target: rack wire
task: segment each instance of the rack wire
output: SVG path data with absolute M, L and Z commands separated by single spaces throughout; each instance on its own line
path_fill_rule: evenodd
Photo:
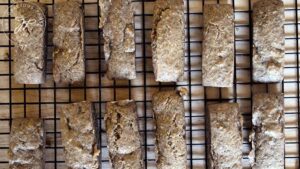
M 46 125 L 46 169 L 62 169 L 67 167 L 64 162 L 59 121 L 59 112 L 61 105 L 83 100 L 91 100 L 96 106 L 96 111 L 99 115 L 99 123 L 101 127 L 99 143 L 101 146 L 102 154 L 100 159 L 102 163 L 102 168 L 110 168 L 107 154 L 105 129 L 103 124 L 104 106 L 107 101 L 125 99 L 134 99 L 137 103 L 141 136 L 143 137 L 144 156 L 146 168 L 155 168 L 154 139 L 154 131 L 151 106 L 151 97 L 154 92 L 164 88 L 186 87 L 190 92 L 185 98 L 186 118 L 186 133 L 188 152 L 187 162 L 190 169 L 206 169 L 207 152 L 205 148 L 206 144 L 205 115 L 206 106 L 214 102 L 237 102 L 240 106 L 240 110 L 243 115 L 244 121 L 243 127 L 244 145 L 243 151 L 245 168 L 249 167 L 247 156 L 250 147 L 248 137 L 251 126 L 251 118 L 252 94 L 260 92 L 285 92 L 285 131 L 286 135 L 285 154 L 285 160 L 286 168 L 291 169 L 299 168 L 300 153 L 299 144 L 300 105 L 299 98 L 300 94 L 299 77 L 299 43 L 298 0 L 284 0 L 286 21 L 285 26 L 286 41 L 285 70 L 285 80 L 279 84 L 258 84 L 251 80 L 252 33 L 251 6 L 254 0 L 185 0 L 186 32 L 185 81 L 176 84 L 172 83 L 159 83 L 155 82 L 152 68 L 150 38 L 152 23 L 153 0 L 134 0 L 135 9 L 136 33 L 136 41 L 137 79 L 130 81 L 110 81 L 105 76 L 105 61 L 103 53 L 103 44 L 102 31 L 98 29 L 99 17 L 98 0 L 79 0 L 84 5 L 86 29 L 86 79 L 83 86 L 65 86 L 53 83 L 52 74 L 52 54 L 53 46 L 51 40 L 52 36 L 53 4 L 62 0 L 39 0 L 48 6 L 48 37 L 47 82 L 42 85 L 20 85 L 15 83 L 13 75 L 13 51 L 14 45 L 11 39 L 14 27 L 14 17 L 10 15 L 13 4 L 13 0 L 0 0 L 0 17 L 1 21 L 0 28 L 0 169 L 8 168 L 7 152 L 9 143 L 9 136 L 11 120 L 18 117 L 42 117 Z M 210 88 L 202 88 L 201 75 L 201 55 L 203 7 L 204 3 L 229 3 L 233 5 L 235 13 L 235 66 L 234 87 L 226 89 Z

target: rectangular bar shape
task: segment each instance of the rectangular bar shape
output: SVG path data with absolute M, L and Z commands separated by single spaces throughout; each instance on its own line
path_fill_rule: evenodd
M 65 159 L 67 166 L 71 168 L 79 168 L 98 169 L 100 165 L 100 161 L 98 159 L 100 152 L 99 146 L 97 143 L 98 138 L 99 128 L 96 121 L 96 118 L 93 107 L 91 103 L 86 101 L 82 101 L 84 102 L 75 103 L 67 105 L 62 108 L 60 113 L 61 117 L 60 121 L 61 123 L 62 143 L 64 147 L 64 151 Z
M 175 82 L 184 80 L 184 68 L 185 44 L 184 46 L 185 36 L 184 4 L 183 0 L 156 0 L 154 7 L 153 23 L 152 36 L 152 42 L 153 64 L 154 72 L 156 81 L 161 82 Z
M 261 0 L 254 3 L 253 8 L 253 59 L 252 57 L 253 65 L 253 80 L 257 82 L 267 83 L 270 82 L 279 82 L 283 80 L 284 74 L 284 66 L 285 44 L 284 21 L 285 21 L 284 12 L 284 3 L 280 0 Z
M 41 84 L 45 82 L 46 74 L 46 44 L 47 10 L 46 6 L 40 3 L 32 2 L 17 2 L 14 11 L 15 20 L 14 39 L 15 46 L 14 49 L 14 75 L 15 81 L 21 84 Z
M 45 136 L 43 126 L 43 122 L 41 119 L 27 118 L 21 118 L 19 119 L 13 119 L 11 128 L 10 137 L 10 141 L 8 153 L 9 159 L 9 169 L 44 169 L 44 148 Z
M 207 138 L 208 158 L 208 165 L 209 169 L 222 169 L 227 168 L 242 169 L 242 157 L 243 159 L 242 150 L 243 141 L 242 134 L 242 118 L 239 112 L 239 107 L 237 103 L 222 103 L 218 104 L 213 104 L 208 106 L 208 119 L 207 126 L 208 134 Z
M 110 160 L 113 167 L 117 169 L 125 168 L 140 169 L 144 168 L 142 151 L 141 144 L 141 138 L 139 133 L 138 120 L 136 109 L 136 103 L 131 100 L 123 100 L 119 101 L 108 102 L 106 106 L 105 122 Z
M 252 149 L 250 153 L 250 160 L 253 169 L 260 169 L 269 168 L 284 169 L 284 154 L 285 150 L 284 148 L 285 144 L 284 127 L 284 98 L 283 94 L 276 94 L 264 93 L 254 95 L 253 100 L 253 110 L 252 118 L 253 128 L 253 132 L 250 137 L 250 142 L 252 142 Z
M 132 0 L 100 0 L 99 4 L 101 12 L 100 21 L 99 27 L 103 29 L 104 43 L 104 52 L 107 63 L 107 70 L 106 74 L 109 79 L 126 79 L 131 80 L 136 78 L 135 53 L 135 36 L 134 13 L 133 4 Z
M 53 75 L 55 83 L 72 84 L 79 84 L 83 82 L 85 78 L 85 58 L 84 35 L 84 15 L 82 7 L 80 3 L 75 1 L 66 1 L 54 4 L 54 14 L 53 37 L 53 43 L 54 47 L 53 58 Z
M 202 76 L 203 86 L 220 87 L 233 87 L 234 61 L 234 18 L 232 6 L 228 4 L 208 4 L 204 6 L 204 22 L 203 45 L 202 68 Z
M 156 128 L 156 160 L 157 168 L 160 169 L 170 168 L 175 169 L 183 169 L 187 168 L 186 165 L 187 152 L 185 136 L 185 116 L 183 99 L 178 91 L 161 91 L 153 95 L 153 99 L 152 103 L 153 105 L 154 117 Z

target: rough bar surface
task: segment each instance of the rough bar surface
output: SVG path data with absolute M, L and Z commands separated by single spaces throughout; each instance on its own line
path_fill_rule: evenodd
M 23 119 L 13 119 L 11 128 L 10 137 L 10 141 L 8 153 L 9 161 L 9 169 L 44 169 L 44 153 L 43 155 L 45 137 L 44 133 L 43 124 L 42 120 L 38 119 L 30 118 Z
M 107 61 L 107 77 L 111 79 L 127 79 L 131 80 L 136 78 L 135 53 L 135 36 L 134 15 L 134 11 L 133 7 L 132 0 L 100 0 L 99 4 L 101 12 L 100 21 L 100 26 L 103 30 L 104 42 L 104 51 L 105 57 Z
M 253 100 L 253 112 L 252 116 L 253 132 L 250 137 L 250 141 L 252 142 L 252 150 L 250 153 L 250 160 L 252 164 L 252 169 L 260 169 L 269 168 L 284 169 L 284 147 L 285 143 L 284 128 L 284 98 L 283 94 L 255 94 Z
M 208 134 L 208 167 L 211 169 L 223 169 L 227 168 L 242 169 L 242 146 L 243 142 L 242 133 L 242 118 L 239 112 L 239 108 L 238 104 L 234 103 L 222 103 L 220 104 L 214 104 L 208 106 L 208 124 L 207 122 Z
M 203 45 L 202 72 L 203 86 L 220 87 L 233 87 L 234 62 L 234 17 L 233 12 L 232 5 L 226 4 L 208 4 L 204 6 L 204 26 Z
M 187 152 L 185 136 L 185 119 L 183 98 L 181 96 L 178 91 L 162 91 L 154 94 L 152 104 L 153 102 L 153 106 L 154 116 L 156 127 L 156 151 L 157 159 L 156 161 L 158 169 L 186 169 L 186 162 Z
M 185 23 L 184 18 L 184 4 L 183 0 L 157 0 L 155 3 L 154 8 L 152 37 L 153 66 L 154 70 L 155 76 L 156 81 L 163 82 L 173 82 L 182 81 L 184 77 L 184 57 L 185 53 L 184 48 L 185 32 L 184 27 Z
M 261 0 L 256 2 L 253 6 L 253 80 L 257 82 L 267 83 L 268 82 L 279 82 L 283 80 L 284 74 L 283 70 L 284 68 L 285 41 L 284 26 L 284 19 L 285 21 L 284 12 L 284 3 L 280 0 Z
M 14 10 L 15 21 L 14 40 L 15 45 L 14 50 L 14 77 L 17 83 L 24 84 L 41 84 L 45 82 L 46 61 L 46 42 L 47 10 L 45 6 L 40 3 L 30 2 L 18 2 L 15 7 Z
M 138 119 L 136 109 L 136 105 L 134 101 L 130 100 L 123 100 L 121 101 L 108 102 L 106 106 L 105 122 L 107 135 L 109 154 L 112 166 L 116 169 L 123 169 L 128 168 L 135 169 L 139 169 L 143 168 L 143 159 L 141 145 L 141 140 L 139 132 L 138 123 Z
M 109 154 L 112 166 L 113 169 L 144 169 L 143 155 L 142 148 L 139 148 L 135 150 L 135 151 L 128 154 L 113 154 L 111 153 Z
M 101 163 L 97 160 L 100 153 L 100 150 L 97 143 L 98 129 L 94 112 L 92 104 L 89 102 L 84 101 L 84 102 L 75 103 L 64 106 L 61 111 L 61 125 L 62 139 L 62 143 L 64 147 L 65 160 L 68 167 L 75 169 L 98 169 Z
M 73 1 L 68 1 L 64 2 L 60 2 L 55 4 L 54 9 L 53 42 L 54 47 L 53 58 L 53 73 L 54 79 L 56 83 L 71 84 L 79 84 L 83 82 L 85 78 L 85 60 L 84 37 L 84 17 L 83 10 L 80 3 Z

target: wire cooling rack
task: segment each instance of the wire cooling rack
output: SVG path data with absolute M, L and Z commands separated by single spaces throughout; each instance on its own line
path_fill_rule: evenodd
M 99 123 L 102 128 L 99 141 L 102 151 L 101 160 L 103 169 L 109 168 L 108 155 L 106 145 L 106 137 L 103 122 L 104 106 L 107 101 L 125 99 L 133 99 L 137 102 L 141 135 L 143 140 L 145 163 L 147 168 L 155 168 L 154 139 L 154 132 L 151 105 L 151 97 L 154 92 L 162 88 L 186 87 L 190 92 L 185 98 L 186 118 L 186 133 L 188 152 L 187 163 L 189 168 L 200 169 L 206 168 L 205 130 L 205 111 L 207 104 L 215 102 L 238 102 L 244 118 L 243 130 L 244 142 L 244 162 L 245 168 L 249 167 L 247 156 L 249 149 L 248 137 L 251 126 L 251 98 L 254 93 L 261 92 L 285 92 L 285 131 L 286 135 L 285 154 L 285 160 L 286 168 L 291 169 L 299 168 L 299 130 L 300 116 L 299 111 L 300 107 L 299 98 L 300 93 L 299 78 L 299 43 L 298 0 L 284 0 L 285 6 L 286 63 L 285 70 L 285 80 L 279 84 L 262 84 L 254 83 L 251 78 L 251 57 L 252 53 L 251 26 L 251 6 L 255 0 L 230 0 L 226 1 L 206 0 L 185 0 L 186 32 L 186 54 L 185 81 L 176 84 L 172 83 L 156 83 L 154 79 L 151 57 L 150 35 L 152 24 L 153 0 L 135 0 L 136 44 L 137 79 L 130 81 L 110 81 L 104 76 L 105 70 L 105 62 L 103 53 L 102 32 L 98 28 L 99 9 L 97 0 L 80 0 L 83 4 L 85 12 L 86 33 L 86 80 L 83 86 L 62 86 L 53 82 L 52 73 L 52 54 L 53 46 L 51 41 L 52 37 L 53 4 L 60 0 L 39 0 L 48 6 L 48 35 L 47 83 L 40 85 L 19 85 L 14 80 L 12 67 L 14 42 L 9 40 L 12 36 L 14 28 L 14 18 L 10 13 L 13 0 L 0 0 L 0 17 L 1 21 L 0 30 L 0 169 L 8 169 L 7 153 L 9 142 L 10 120 L 19 117 L 42 117 L 46 125 L 46 169 L 61 169 L 66 168 L 64 161 L 59 122 L 59 110 L 62 105 L 83 100 L 89 100 L 96 104 L 96 111 L 99 116 Z M 229 3 L 233 5 L 235 13 L 235 66 L 234 87 L 226 89 L 210 88 L 204 88 L 201 84 L 201 55 L 203 8 L 203 3 Z

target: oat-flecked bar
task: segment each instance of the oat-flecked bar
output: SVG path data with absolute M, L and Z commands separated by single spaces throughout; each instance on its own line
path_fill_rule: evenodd
M 208 119 L 207 124 L 208 134 L 207 138 L 208 144 L 207 146 L 208 150 L 208 165 L 210 169 L 222 169 L 227 168 L 242 169 L 242 146 L 243 142 L 242 137 L 242 119 L 241 115 L 239 111 L 239 107 L 237 103 L 221 103 L 219 104 L 213 104 L 208 106 Z
M 220 87 L 233 87 L 234 61 L 234 18 L 232 6 L 228 4 L 208 4 L 204 6 L 204 24 L 203 45 L 202 72 L 203 86 Z
M 44 4 L 33 2 L 18 2 L 14 9 L 15 22 L 14 39 L 15 46 L 14 49 L 14 77 L 16 81 L 21 84 L 41 84 L 45 82 L 46 60 L 46 39 L 47 13 L 47 9 Z
M 54 9 L 53 42 L 54 47 L 53 58 L 53 76 L 56 83 L 69 84 L 79 84 L 83 82 L 85 78 L 85 59 L 84 36 L 84 17 L 83 10 L 81 4 L 75 1 L 66 1 L 64 2 L 60 2 L 55 4 Z
M 18 119 L 13 119 L 11 128 L 10 137 L 10 141 L 8 153 L 9 161 L 9 169 L 44 169 L 44 152 L 43 154 L 44 148 L 45 136 L 44 134 L 43 123 L 41 119 L 29 118 L 22 118 Z
M 75 103 L 64 106 L 61 110 L 61 125 L 62 139 L 62 143 L 64 147 L 64 151 L 66 163 L 68 167 L 73 168 L 84 169 L 82 168 L 91 169 L 98 169 L 100 165 L 100 161 L 98 159 L 100 152 L 99 145 L 97 144 L 97 140 L 99 131 L 98 130 L 99 128 L 97 124 L 96 119 L 95 113 L 93 107 L 91 103 L 86 101 L 82 101 L 84 102 Z
M 157 0 L 155 3 L 154 8 L 152 37 L 153 66 L 156 81 L 163 82 L 173 82 L 182 81 L 184 77 L 184 57 L 185 53 L 184 48 L 185 32 L 184 27 L 185 23 L 184 18 L 184 4 L 183 0 Z
M 270 82 L 279 82 L 283 80 L 284 74 L 284 63 L 285 45 L 284 22 L 285 19 L 284 14 L 284 3 L 280 0 L 261 0 L 254 3 L 253 8 L 253 64 L 253 80 L 257 82 L 267 83 Z
M 253 169 L 262 169 L 269 168 L 284 169 L 284 147 L 285 143 L 284 128 L 284 99 L 283 94 L 270 94 L 264 93 L 254 95 L 253 99 L 252 120 L 253 128 L 253 132 L 250 136 L 250 140 L 252 143 L 252 149 L 250 153 L 250 160 Z
M 106 106 L 105 122 L 107 135 L 109 154 L 111 163 L 114 169 L 132 168 L 133 169 L 142 169 L 144 165 L 143 164 L 143 160 L 141 144 L 141 140 L 139 132 L 138 123 L 138 119 L 136 109 L 136 105 L 134 101 L 130 100 L 122 100 L 118 101 L 108 102 Z
M 135 36 L 134 15 L 134 11 L 133 7 L 132 0 L 100 0 L 99 4 L 101 12 L 100 17 L 100 26 L 103 30 L 104 42 L 104 52 L 107 63 L 107 70 L 106 74 L 108 78 L 113 79 L 127 79 L 131 80 L 136 78 L 135 53 Z
M 158 169 L 163 169 L 167 168 L 174 169 L 186 169 L 186 161 L 187 153 L 185 135 L 185 121 L 184 106 L 183 99 L 178 91 L 161 91 L 153 95 L 153 100 L 152 102 L 153 106 L 154 116 L 156 127 L 156 161 Z

